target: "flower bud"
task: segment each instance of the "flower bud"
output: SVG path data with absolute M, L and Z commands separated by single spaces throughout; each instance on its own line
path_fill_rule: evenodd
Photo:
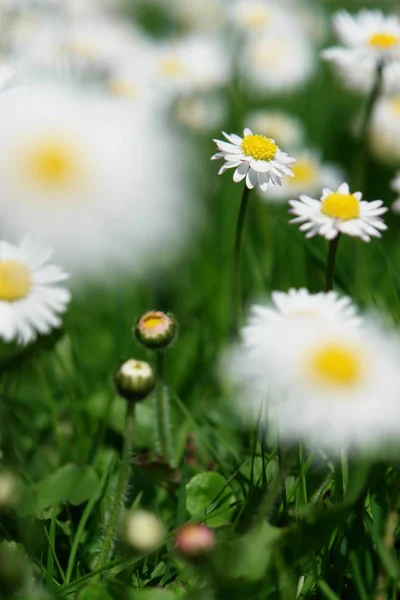
M 148 363 L 130 359 L 121 365 L 114 374 L 114 380 L 115 386 L 119 395 L 128 401 L 137 402 L 144 399 L 155 387 L 155 376 L 152 368 Z
M 184 525 L 177 533 L 175 537 L 175 547 L 181 555 L 188 559 L 199 559 L 209 553 L 215 547 L 215 534 L 211 529 L 201 524 L 193 524 Z
M 160 350 L 164 349 L 172 343 L 176 339 L 177 333 L 177 325 L 175 319 L 171 313 L 166 313 L 159 311 L 150 311 L 140 317 L 134 329 L 136 337 L 141 344 L 147 348 L 155 350 Z
M 122 539 L 127 546 L 136 551 L 142 553 L 149 553 L 155 550 L 165 540 L 166 534 L 166 530 L 163 524 L 154 513 L 141 509 L 135 509 L 126 514 L 123 522 Z
M 5 471 L 0 471 L 0 512 L 6 511 L 14 508 L 18 503 L 20 498 L 21 486 L 19 481 L 11 472 Z

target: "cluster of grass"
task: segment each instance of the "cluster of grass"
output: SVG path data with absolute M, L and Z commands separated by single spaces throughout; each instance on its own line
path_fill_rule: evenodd
M 196 600 L 300 598 L 354 599 L 397 598 L 400 590 L 400 564 L 395 542 L 399 463 L 344 460 L 339 464 L 310 455 L 301 448 L 281 450 L 268 435 L 262 418 L 251 428 L 242 426 L 232 410 L 232 398 L 217 376 L 220 353 L 234 338 L 233 265 L 233 240 L 241 189 L 227 177 L 219 178 L 209 158 L 214 149 L 209 137 L 192 139 L 199 174 L 192 187 L 200 195 L 204 214 L 202 228 L 173 267 L 147 279 L 116 281 L 110 272 L 84 290 L 76 291 L 62 332 L 22 351 L 3 348 L 1 357 L 0 434 L 2 467 L 17 474 L 23 483 L 22 499 L 16 508 L 0 515 L 0 597 L 9 598 L 7 586 L 22 570 L 27 581 L 23 598 L 57 598 L 171 600 L 176 597 Z M 104 529 L 114 494 L 123 439 L 125 405 L 111 386 L 111 374 L 121 359 L 133 357 L 153 362 L 153 355 L 134 340 L 131 326 L 148 309 L 173 311 L 179 324 L 178 340 L 165 354 L 165 371 L 169 392 L 173 454 L 169 465 L 156 452 L 152 398 L 146 400 L 138 407 L 129 485 L 124 500 L 125 507 L 139 506 L 155 512 L 168 528 L 168 539 L 151 555 L 129 554 L 117 543 L 112 560 L 96 571 L 96 560 L 104 538 Z M 324 287 L 327 242 L 322 239 L 308 240 L 288 223 L 287 206 L 264 204 L 252 196 L 245 234 L 242 265 L 245 305 L 274 291 L 303 286 L 317 292 Z M 388 321 L 397 324 L 400 317 L 400 249 L 397 216 L 387 215 L 388 233 L 371 245 L 343 239 L 338 254 L 335 288 L 351 296 L 360 306 L 382 310 Z M 262 104 L 292 112 L 304 121 L 310 145 L 320 150 L 324 158 L 341 164 L 350 178 L 357 147 L 348 126 L 362 106 L 362 99 L 343 91 L 323 64 L 313 81 L 298 94 Z M 178 555 L 173 546 L 174 533 L 186 522 L 202 522 L 215 529 L 218 544 L 208 558 L 194 564 Z M 363 192 L 366 199 L 382 198 L 388 205 L 392 199 L 389 182 L 394 172 L 379 165 L 369 155 Z M 235 102 L 227 131 L 239 131 L 252 101 L 243 95 Z M 329 9 L 338 9 L 338 2 L 329 2 Z M 355 2 L 346 8 L 360 8 Z

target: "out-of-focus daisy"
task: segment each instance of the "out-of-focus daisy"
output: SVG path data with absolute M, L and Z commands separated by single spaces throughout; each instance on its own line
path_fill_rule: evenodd
M 292 150 L 298 148 L 302 143 L 304 139 L 304 128 L 302 123 L 297 117 L 279 110 L 266 110 L 258 109 L 248 114 L 245 120 L 251 129 L 275 140 L 281 146 Z
M 38 88 L 9 90 L 0 94 L 0 216 L 3 232 L 12 237 L 28 230 L 54 248 L 56 254 L 74 273 L 81 271 L 101 273 L 109 265 L 129 267 L 131 273 L 160 261 L 160 248 L 177 248 L 185 231 L 185 185 L 180 166 L 171 158 L 180 152 L 180 144 L 163 122 L 151 111 L 137 111 L 97 96 L 84 95 L 61 88 Z M 162 177 L 164 183 L 160 189 L 158 177 Z
M 335 454 L 354 449 L 370 451 L 398 438 L 399 409 L 398 405 L 400 344 L 376 325 L 365 321 L 363 328 L 349 326 L 339 315 L 330 320 L 310 319 L 281 319 L 271 322 L 267 317 L 264 327 L 260 327 L 260 321 L 253 322 L 243 331 L 243 346 L 235 360 L 236 378 L 246 385 L 250 385 L 270 403 L 270 417 L 277 425 L 280 438 L 289 442 L 300 441 L 313 448 L 323 448 Z M 254 404 L 249 407 L 257 415 L 259 405 L 252 394 L 247 394 Z
M 369 145 L 372 153 L 381 161 L 390 164 L 398 164 L 400 157 L 400 94 L 386 96 L 378 99 L 373 112 L 369 129 Z
M 391 184 L 392 189 L 395 191 L 398 197 L 396 199 L 393 203 L 391 207 L 393 212 L 397 214 L 400 214 L 400 172 L 397 172 L 397 173 Z
M 333 27 L 339 39 L 343 46 L 327 49 L 322 53 L 325 58 L 336 61 L 340 63 L 357 56 L 360 60 L 371 59 L 376 63 L 381 60 L 400 59 L 400 21 L 396 15 L 386 15 L 378 10 L 361 10 L 354 16 L 343 9 L 333 17 Z
M 296 162 L 292 167 L 293 177 L 284 180 L 281 187 L 274 187 L 272 194 L 261 194 L 261 198 L 275 201 L 284 201 L 304 193 L 314 195 L 318 193 L 324 186 L 334 189 L 338 187 L 343 178 L 340 169 L 332 165 L 323 165 L 317 153 L 307 152 L 303 152 L 296 155 Z
M 285 175 L 293 176 L 291 166 L 296 160 L 282 151 L 273 139 L 259 134 L 254 134 L 249 128 L 245 128 L 243 138 L 235 134 L 222 133 L 229 142 L 214 139 L 219 151 L 212 156 L 212 160 L 222 158 L 226 161 L 219 171 L 219 175 L 231 168 L 236 169 L 233 176 L 234 182 L 239 182 L 246 178 L 246 186 L 251 189 L 258 185 L 263 191 L 274 185 L 280 185 Z
M 162 95 L 168 94 L 172 96 L 182 93 L 191 93 L 195 91 L 205 91 L 222 85 L 228 81 L 231 68 L 230 54 L 220 36 L 194 33 L 176 41 L 167 42 L 159 46 L 154 55 L 154 81 Z
M 335 291 L 323 292 L 313 294 L 304 288 L 298 290 L 291 288 L 287 293 L 275 291 L 271 296 L 272 301 L 271 305 L 254 305 L 251 310 L 251 317 L 244 335 L 249 344 L 253 334 L 260 340 L 263 334 L 269 335 L 268 326 L 276 321 L 283 319 L 309 319 L 313 320 L 318 319 L 330 321 L 335 319 L 350 326 L 355 326 L 359 324 L 360 320 L 357 309 L 350 298 L 345 296 L 339 296 Z
M 218 28 L 223 25 L 225 18 L 226 11 L 221 0 L 193 0 L 189 3 L 185 0 L 169 0 L 166 6 L 166 8 L 174 19 L 185 29 L 195 30 L 199 29 L 206 30 Z
M 292 16 L 291 12 L 285 9 L 284 2 L 277 3 L 269 0 L 231 0 L 228 10 L 228 15 L 232 23 L 241 31 L 251 36 L 270 33 L 268 32 L 278 29 L 283 31 L 288 27 L 295 24 L 295 20 Z
M 300 230 L 306 232 L 306 237 L 310 238 L 318 234 L 323 236 L 330 241 L 340 233 L 360 238 L 367 243 L 373 237 L 381 237 L 380 231 L 385 231 L 387 227 L 381 217 L 388 210 L 383 205 L 382 200 L 376 200 L 372 202 L 362 201 L 362 192 L 350 193 L 348 183 L 342 183 L 336 191 L 324 189 L 320 201 L 305 195 L 301 195 L 299 200 L 290 200 L 291 213 L 297 215 L 290 223 L 301 223 Z
M 174 115 L 179 123 L 188 129 L 196 133 L 207 133 L 217 128 L 223 121 L 227 112 L 227 106 L 223 98 L 216 95 L 208 94 L 200 94 L 185 95 L 178 99 L 174 109 Z
M 10 244 L 4 241 L 0 242 L 0 337 L 7 342 L 14 340 L 21 344 L 25 344 L 34 340 L 37 334 L 47 334 L 54 328 L 60 327 L 61 322 L 59 315 L 64 312 L 69 301 L 70 293 L 59 284 L 68 278 L 68 274 L 60 268 L 51 264 L 46 264 L 52 253 L 51 249 L 34 242 L 30 236 L 26 236 L 18 246 Z
M 291 31 L 289 27 L 285 32 L 272 30 L 268 35 L 251 38 L 244 44 L 239 60 L 240 73 L 247 86 L 249 91 L 266 94 L 275 94 L 280 92 L 291 91 L 300 87 L 313 75 L 316 64 L 316 59 L 314 49 L 311 43 L 304 34 L 297 31 Z

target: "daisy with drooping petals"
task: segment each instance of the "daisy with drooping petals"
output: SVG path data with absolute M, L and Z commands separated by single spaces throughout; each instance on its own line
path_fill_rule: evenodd
M 16 340 L 20 344 L 25 344 L 34 340 L 37 334 L 48 334 L 52 329 L 60 326 L 61 321 L 58 315 L 64 312 L 69 301 L 70 293 L 59 284 L 70 276 L 65 271 L 53 264 L 46 264 L 52 253 L 51 249 L 34 242 L 30 236 L 26 236 L 17 247 L 4 241 L 0 242 L 0 337 L 7 342 Z
M 342 174 L 339 168 L 333 165 L 327 164 L 322 164 L 320 158 L 317 153 L 310 151 L 302 151 L 296 157 L 296 161 L 292 168 L 293 174 L 293 178 L 286 178 L 282 183 L 281 187 L 274 187 L 271 195 L 261 192 L 260 197 L 265 200 L 278 201 L 285 201 L 301 194 L 316 194 L 324 186 L 331 188 L 337 187 L 343 179 Z
M 310 238 L 318 234 L 329 240 L 334 239 L 340 232 L 354 237 L 360 237 L 364 242 L 369 242 L 371 237 L 381 237 L 380 231 L 385 231 L 387 227 L 381 217 L 387 210 L 383 205 L 382 199 L 371 202 L 363 201 L 361 192 L 350 193 L 348 183 L 342 183 L 336 191 L 324 189 L 320 201 L 305 195 L 301 195 L 299 200 L 290 200 L 291 213 L 297 215 L 290 223 L 301 223 L 300 230 L 306 232 L 306 237 Z
M 273 139 L 259 134 L 254 134 L 249 128 L 245 128 L 243 138 L 235 134 L 229 134 L 223 133 L 228 142 L 215 139 L 219 152 L 212 156 L 212 160 L 222 158 L 226 161 L 219 171 L 219 175 L 231 168 L 236 168 L 232 180 L 239 182 L 246 178 L 246 185 L 250 190 L 258 184 L 263 191 L 275 185 L 280 185 L 285 175 L 293 176 L 290 166 L 296 161 L 282 151 Z
M 393 203 L 391 207 L 393 212 L 397 214 L 400 214 L 400 172 L 398 172 L 395 177 L 392 181 L 391 183 L 391 187 L 396 193 L 398 197 L 396 199 Z
M 235 376 L 237 381 L 248 386 L 270 402 L 270 419 L 277 425 L 280 438 L 291 443 L 301 441 L 311 448 L 323 448 L 335 454 L 354 449 L 369 451 L 398 438 L 399 408 L 398 404 L 400 347 L 398 339 L 393 339 L 376 324 L 365 321 L 362 328 L 349 326 L 347 322 L 342 322 L 340 314 L 329 320 L 279 319 L 272 322 L 266 321 L 264 329 L 256 322 L 251 323 L 243 330 L 243 344 L 234 362 Z M 247 394 L 253 405 L 241 408 L 250 409 L 255 417 L 259 414 L 259 403 L 252 394 Z
M 335 291 L 323 292 L 313 294 L 304 288 L 298 289 L 290 288 L 287 293 L 276 291 L 271 294 L 272 305 L 254 305 L 251 310 L 251 315 L 248 327 L 244 329 L 246 339 L 251 340 L 253 331 L 259 335 L 269 335 L 268 328 L 270 324 L 282 319 L 319 319 L 329 321 L 336 319 L 351 326 L 359 325 L 360 320 L 357 309 L 350 298 L 345 296 L 339 296 Z

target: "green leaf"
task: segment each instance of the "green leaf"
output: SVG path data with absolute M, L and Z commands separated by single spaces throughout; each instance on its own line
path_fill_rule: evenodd
M 195 475 L 186 486 L 186 506 L 189 513 L 192 517 L 198 517 L 205 513 L 211 512 L 216 509 L 220 510 L 226 507 L 226 511 L 213 517 L 207 518 L 206 522 L 208 526 L 217 527 L 229 523 L 234 509 L 229 507 L 235 501 L 235 497 L 228 488 L 228 484 L 225 478 L 221 474 L 214 472 L 206 472 Z
M 46 477 L 32 487 L 29 494 L 22 504 L 19 511 L 21 516 L 26 516 L 37 515 L 42 511 L 50 507 L 54 507 L 63 502 L 67 502 L 74 505 L 79 505 L 85 502 L 91 497 L 94 488 L 98 486 L 99 482 L 96 472 L 92 467 L 88 466 L 82 467 L 71 464 L 67 464 L 59 469 L 54 473 Z
M 174 593 L 168 590 L 154 587 L 149 589 L 136 590 L 129 596 L 134 600 L 176 600 L 177 595 Z

